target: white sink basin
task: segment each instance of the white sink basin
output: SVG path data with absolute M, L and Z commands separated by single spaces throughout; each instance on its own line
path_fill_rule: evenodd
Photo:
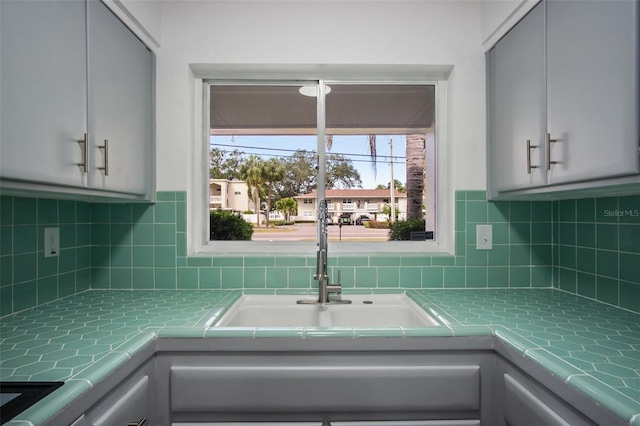
M 309 298 L 313 296 L 286 295 L 243 295 L 215 325 L 217 327 L 412 327 L 435 326 L 442 325 L 404 294 L 390 294 L 388 295 L 343 295 L 342 299 L 351 300 L 352 304 L 318 305 L 296 304 L 297 300 Z

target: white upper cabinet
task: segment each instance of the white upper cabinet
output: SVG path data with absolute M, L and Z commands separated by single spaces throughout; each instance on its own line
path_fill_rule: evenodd
M 577 193 L 584 194 L 637 192 L 640 182 L 638 80 L 638 34 L 638 1 L 566 1 L 554 0 L 541 2 L 499 41 L 487 54 L 487 63 L 489 192 L 492 198 L 543 194 L 556 198 L 575 197 Z
M 154 57 L 144 44 L 100 1 L 69 1 L 63 0 L 29 1 L 1 0 L 0 4 L 1 28 L 1 65 L 2 87 L 1 108 L 0 185 L 3 191 L 11 193 L 25 191 L 58 194 L 69 197 L 110 198 L 149 200 L 153 198 L 154 180 L 153 108 Z
M 492 51 L 488 52 L 488 96 L 490 107 L 489 126 L 492 143 L 489 147 L 490 151 L 490 163 L 496 165 L 488 172 L 493 174 L 498 191 L 504 191 L 543 185 L 546 183 L 546 174 L 542 167 L 544 160 L 544 154 L 540 146 L 545 134 L 546 125 L 544 36 L 544 7 L 540 4 L 521 21 L 517 31 L 510 31 Z
M 151 112 L 153 80 L 153 55 L 101 2 L 91 1 L 87 3 L 88 53 L 88 105 L 89 135 L 93 167 L 90 173 L 90 187 L 98 189 L 144 196 L 151 182 L 151 163 L 155 160 L 152 155 L 152 116 Z
M 625 1 L 548 1 L 547 6 L 547 125 L 551 140 L 548 159 L 551 163 L 548 176 L 549 184 L 555 184 L 639 174 L 638 144 L 638 2 Z
M 1 80 L 0 111 L 1 122 L 0 149 L 0 178 L 20 182 L 46 182 L 57 185 L 86 186 L 87 176 L 80 164 L 84 162 L 84 146 L 78 143 L 87 131 L 86 102 L 86 64 L 85 3 L 76 1 L 32 1 L 4 0 L 0 3 Z

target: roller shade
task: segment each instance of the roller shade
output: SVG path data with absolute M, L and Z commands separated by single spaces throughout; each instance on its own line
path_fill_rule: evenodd
M 369 133 L 374 132 L 380 134 L 388 132 L 421 133 L 432 126 L 434 121 L 435 89 L 434 85 L 377 85 L 331 84 L 331 91 L 326 97 L 326 125 L 328 134 L 345 134 L 362 132 Z M 210 122 L 212 134 L 243 133 L 253 134 L 260 130 L 262 134 L 275 133 L 291 133 L 297 131 L 304 133 L 315 132 L 316 126 L 316 98 L 301 95 L 298 90 L 300 86 L 256 86 L 234 85 L 212 85 L 210 96 Z

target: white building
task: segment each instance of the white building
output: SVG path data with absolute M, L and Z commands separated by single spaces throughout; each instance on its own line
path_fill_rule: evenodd
M 254 203 L 249 199 L 248 188 L 246 182 L 239 180 L 217 179 L 210 179 L 209 190 L 209 200 L 210 210 L 218 210 L 216 209 L 228 210 L 239 213 L 243 213 L 248 210 L 254 210 Z
M 340 216 L 349 214 L 352 222 L 362 215 L 366 215 L 373 220 L 386 220 L 386 215 L 382 214 L 384 207 L 391 204 L 391 195 L 390 190 L 384 189 L 329 189 L 324 192 L 328 203 L 329 216 L 336 224 Z M 310 193 L 294 197 L 298 204 L 298 218 L 304 220 L 316 220 L 317 214 L 317 193 L 315 190 Z M 406 213 L 407 199 L 405 193 L 401 193 L 396 190 L 394 194 L 394 200 L 395 208 L 398 219 L 406 219 Z

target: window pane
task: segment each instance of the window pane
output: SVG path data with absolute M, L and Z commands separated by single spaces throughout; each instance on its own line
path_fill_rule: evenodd
M 328 146 L 328 156 L 337 151 L 359 153 L 359 157 L 348 157 L 362 165 L 358 167 L 362 180 L 362 190 L 342 190 L 332 182 L 327 183 L 327 197 L 332 208 L 330 212 L 334 218 L 343 223 L 365 224 L 369 228 L 388 225 L 393 229 L 396 221 L 410 221 L 412 226 L 404 227 L 407 231 L 398 236 L 394 231 L 388 235 L 393 239 L 432 239 L 435 226 L 435 153 L 434 147 L 435 99 L 435 85 L 389 84 L 336 84 L 331 84 L 332 91 L 326 98 L 326 132 L 332 142 Z M 433 157 L 425 158 L 426 151 Z M 334 197 L 342 202 L 334 202 Z
M 433 85 L 363 84 L 331 84 L 326 97 L 326 165 L 326 195 L 331 224 L 366 225 L 343 231 L 329 227 L 329 241 L 388 241 L 388 222 L 413 218 L 428 221 L 418 229 L 432 231 L 435 227 L 435 169 L 434 131 L 435 89 Z M 316 113 L 317 97 L 301 95 L 300 83 L 276 85 L 211 85 L 210 121 L 211 125 L 210 150 L 210 206 L 213 212 L 219 209 L 238 214 L 253 225 L 252 240 L 315 241 L 317 158 Z M 220 239 L 220 232 L 211 238 Z

